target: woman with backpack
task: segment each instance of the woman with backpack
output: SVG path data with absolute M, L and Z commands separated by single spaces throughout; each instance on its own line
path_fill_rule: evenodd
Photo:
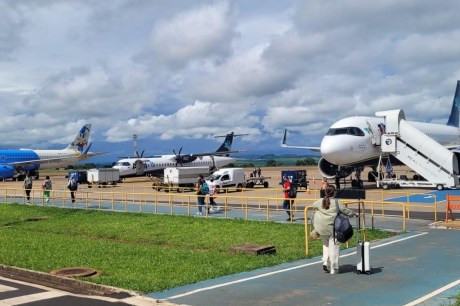
M 26 195 L 27 201 L 27 203 L 30 203 L 30 194 L 33 186 L 32 179 L 28 174 L 27 174 L 24 180 L 24 187 Z
M 339 271 L 339 261 L 340 243 L 334 238 L 334 221 L 339 211 L 343 214 L 349 217 L 357 216 L 357 214 L 352 210 L 345 207 L 340 200 L 335 198 L 336 194 L 336 188 L 332 185 L 326 185 L 325 194 L 324 198 L 318 200 L 313 204 L 313 208 L 316 210 L 313 221 L 314 229 L 319 235 L 323 243 L 323 271 L 332 274 L 337 274 Z
M 50 191 L 52 188 L 52 183 L 49 176 L 46 176 L 46 177 L 42 184 L 43 193 L 45 200 L 45 202 L 49 202 L 50 195 Z
M 201 173 L 198 178 L 196 191 L 198 203 L 198 211 L 195 215 L 201 215 L 203 214 L 202 210 L 205 205 L 205 200 L 206 196 L 209 192 L 209 189 L 207 185 L 203 175 Z
M 67 186 L 67 187 L 70 191 L 72 204 L 73 203 L 75 202 L 75 191 L 77 191 L 78 187 L 77 179 L 76 179 L 75 175 L 72 175 L 69 180 Z

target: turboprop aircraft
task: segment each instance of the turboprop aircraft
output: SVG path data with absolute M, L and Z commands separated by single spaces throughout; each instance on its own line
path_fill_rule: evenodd
M 215 136 L 218 137 L 225 137 L 223 144 L 214 152 L 187 154 L 181 154 L 182 147 L 177 154 L 173 149 L 174 155 L 164 155 L 158 156 L 125 158 L 118 161 L 112 168 L 119 169 L 121 178 L 150 175 L 162 175 L 163 170 L 168 167 L 181 167 L 185 166 L 189 167 L 196 166 L 207 166 L 211 168 L 219 168 L 229 164 L 235 160 L 234 158 L 227 156 L 231 153 L 238 153 L 242 151 L 231 151 L 232 142 L 235 136 L 242 136 L 247 134 L 236 135 L 232 132 L 224 136 Z
M 320 173 L 325 177 L 332 178 L 338 174 L 341 177 L 347 177 L 357 168 L 361 168 L 365 166 L 371 166 L 375 168 L 378 164 L 381 156 L 381 137 L 385 132 L 385 122 L 383 117 L 374 117 L 356 116 L 342 119 L 336 122 L 331 126 L 322 140 L 320 147 L 289 146 L 286 139 L 287 131 L 285 131 L 281 146 L 288 148 L 302 148 L 321 153 L 321 158 L 318 165 Z M 456 149 L 460 146 L 459 112 L 460 98 L 460 82 L 458 80 L 451 111 L 448 121 L 446 125 L 420 122 L 406 121 L 411 125 L 428 136 L 433 140 L 453 152 L 457 160 L 460 160 L 460 151 Z M 402 164 L 391 155 L 387 157 L 390 159 L 391 164 Z M 376 112 L 377 116 L 388 112 Z M 376 175 L 375 171 L 372 175 Z
M 79 161 L 81 161 L 97 155 L 105 154 L 101 152 L 97 153 L 88 152 L 91 146 L 89 139 L 92 124 L 86 124 L 81 128 L 72 142 L 65 148 L 61 150 L 34 150 L 30 149 L 8 150 L 0 150 L 0 179 L 16 178 L 22 181 L 27 173 L 38 178 L 39 174 L 38 170 L 54 168 L 65 167 Z

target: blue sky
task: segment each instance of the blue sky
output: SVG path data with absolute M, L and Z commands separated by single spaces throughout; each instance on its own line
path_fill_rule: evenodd
M 330 125 L 341 118 L 354 115 L 371 115 L 380 110 L 402 108 L 409 120 L 445 123 L 449 114 L 456 83 L 460 76 L 460 30 L 457 24 L 460 1 L 447 0 L 441 3 L 426 0 L 395 1 L 293 1 L 256 0 L 250 1 L 191 1 L 179 0 L 161 1 L 139 0 L 90 1 L 30 0 L 12 1 L 0 0 L 0 102 L 1 107 L 0 134 L 3 148 L 60 148 L 70 142 L 79 128 L 88 121 L 93 124 L 93 150 L 111 152 L 104 158 L 113 159 L 133 153 L 132 134 L 139 134 L 138 147 L 148 154 L 169 154 L 183 146 L 183 152 L 206 152 L 217 148 L 222 140 L 213 137 L 231 132 L 251 134 L 235 141 L 234 148 L 254 152 L 274 152 L 299 153 L 303 151 L 282 149 L 279 145 L 284 128 L 290 129 L 290 144 L 317 146 Z

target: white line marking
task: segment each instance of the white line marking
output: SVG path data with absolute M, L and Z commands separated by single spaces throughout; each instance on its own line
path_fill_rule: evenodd
M 193 290 L 162 299 L 158 299 L 164 301 L 179 298 L 197 293 L 214 289 L 227 286 L 244 282 L 277 274 L 299 269 L 320 263 L 323 261 L 317 261 L 280 270 L 266 273 L 254 276 L 233 281 L 206 287 Z M 403 238 L 379 245 L 370 248 L 371 249 L 389 245 L 395 243 L 403 241 L 423 235 L 428 234 L 428 232 L 424 232 L 419 234 Z M 340 258 L 347 257 L 356 254 L 356 251 L 343 255 L 341 255 Z
M 17 290 L 19 289 L 12 287 L 4 285 L 0 285 L 0 294 L 1 292 L 5 292 Z
M 58 297 L 63 296 L 69 294 L 62 292 L 41 292 L 43 293 L 32 294 L 3 300 L 1 301 L 0 302 L 1 305 L 18 305 L 35 301 L 44 300 Z
M 413 306 L 423 302 L 445 291 L 460 284 L 460 279 L 457 280 L 430 293 L 416 300 L 404 305 L 405 306 Z

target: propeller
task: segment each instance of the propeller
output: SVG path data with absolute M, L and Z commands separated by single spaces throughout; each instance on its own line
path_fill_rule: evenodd
M 136 149 L 135 153 L 135 157 L 138 158 L 143 158 L 145 150 L 142 151 L 140 155 L 139 154 L 139 153 Z
M 196 159 L 197 158 L 192 155 L 194 154 L 189 154 L 183 155 L 181 154 L 182 148 L 182 146 L 177 154 L 173 148 L 173 151 L 176 157 L 176 168 L 179 163 L 182 167 L 184 163 L 188 163 Z
M 173 151 L 176 157 L 176 168 L 179 163 L 180 163 L 181 166 L 183 166 L 183 162 L 181 152 L 183 147 L 180 148 L 178 153 L 176 153 L 176 152 L 173 148 Z

